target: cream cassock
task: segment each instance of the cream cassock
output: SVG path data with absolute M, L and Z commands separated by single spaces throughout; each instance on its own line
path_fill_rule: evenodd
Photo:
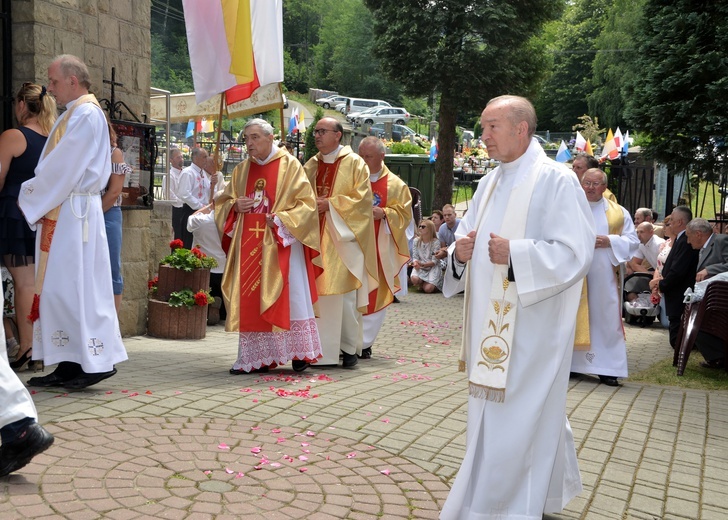
M 500 403 L 469 396 L 466 447 L 465 456 L 440 517 L 446 520 L 474 519 L 485 520 L 505 519 L 540 520 L 543 513 L 559 511 L 582 490 L 572 433 L 565 413 L 566 399 L 576 320 L 582 282 L 592 259 L 595 237 L 591 212 L 576 176 L 564 166 L 546 158 L 540 146 L 533 139 L 526 153 L 515 161 L 500 165 L 504 172 L 489 201 L 490 209 L 482 220 L 475 244 L 466 294 L 470 308 L 470 325 L 465 331 L 467 370 L 472 371 L 489 302 L 493 268 L 488 255 L 489 233 L 500 234 L 511 190 L 523 180 L 537 161 L 542 161 L 527 213 L 525 238 L 510 241 L 511 260 L 518 292 L 517 317 L 504 401 Z M 481 182 L 470 209 L 458 227 L 456 238 L 464 237 L 473 227 L 485 192 L 495 176 L 492 172 Z M 452 244 L 443 290 L 444 296 L 451 296 L 466 288 L 465 276 L 459 281 L 453 277 Z
M 18 203 L 33 230 L 44 215 L 61 203 L 61 207 L 50 251 L 40 301 L 40 317 L 34 324 L 33 359 L 42 359 L 46 365 L 67 361 L 79 363 L 86 373 L 111 372 L 115 363 L 126 360 L 127 356 L 121 337 L 114 304 L 109 255 L 100 192 L 107 184 L 111 172 L 109 132 L 102 110 L 89 102 L 73 110 L 62 139 L 46 157 L 43 152 L 33 178 L 22 184 Z M 36 254 L 38 259 L 41 233 L 37 233 Z M 68 114 L 68 109 L 56 121 L 56 127 Z M 75 101 L 66 105 L 69 110 Z

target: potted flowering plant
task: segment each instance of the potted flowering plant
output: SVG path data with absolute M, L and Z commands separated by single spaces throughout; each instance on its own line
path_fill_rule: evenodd
M 205 336 L 207 319 L 207 305 L 214 302 L 209 292 L 210 269 L 218 264 L 214 258 L 207 256 L 197 248 L 185 249 L 181 240 L 170 241 L 171 253 L 162 259 L 160 263 L 158 276 L 149 282 L 149 291 L 148 334 L 152 336 L 173 339 L 200 339 Z

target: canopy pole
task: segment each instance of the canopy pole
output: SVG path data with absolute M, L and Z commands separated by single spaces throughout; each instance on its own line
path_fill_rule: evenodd
M 226 93 L 223 91 L 220 96 L 220 105 L 219 109 L 217 129 L 216 134 L 216 141 L 214 155 L 214 160 L 216 171 L 220 171 L 222 170 L 220 158 L 220 150 L 221 134 L 223 113 L 225 105 L 226 99 Z

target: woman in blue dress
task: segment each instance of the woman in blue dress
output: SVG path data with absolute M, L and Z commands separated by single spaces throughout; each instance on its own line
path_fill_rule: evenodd
M 30 312 L 35 290 L 35 232 L 31 230 L 17 204 L 21 184 L 34 176 L 34 171 L 57 115 L 56 103 L 52 96 L 48 94 L 45 87 L 31 83 L 24 83 L 14 100 L 15 115 L 19 128 L 7 130 L 0 135 L 0 263 L 5 266 L 13 277 L 16 315 L 20 346 L 16 359 L 10 365 L 19 372 L 29 365 L 32 352 L 32 324 L 27 317 Z

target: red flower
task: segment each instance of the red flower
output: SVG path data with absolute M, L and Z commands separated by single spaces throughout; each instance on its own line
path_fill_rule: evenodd
M 148 281 L 148 289 L 152 290 L 151 289 L 157 286 L 159 278 L 158 279 L 158 275 L 151 280 Z
M 200 249 L 192 247 L 194 248 L 191 249 L 191 253 L 198 258 L 203 258 L 206 256 Z
M 176 239 L 171 241 L 169 245 L 172 250 L 176 249 L 185 247 L 183 241 L 179 239 Z
M 196 305 L 200 306 L 204 306 L 208 304 L 208 298 L 207 294 L 203 291 L 200 291 L 194 295 L 195 303 Z

